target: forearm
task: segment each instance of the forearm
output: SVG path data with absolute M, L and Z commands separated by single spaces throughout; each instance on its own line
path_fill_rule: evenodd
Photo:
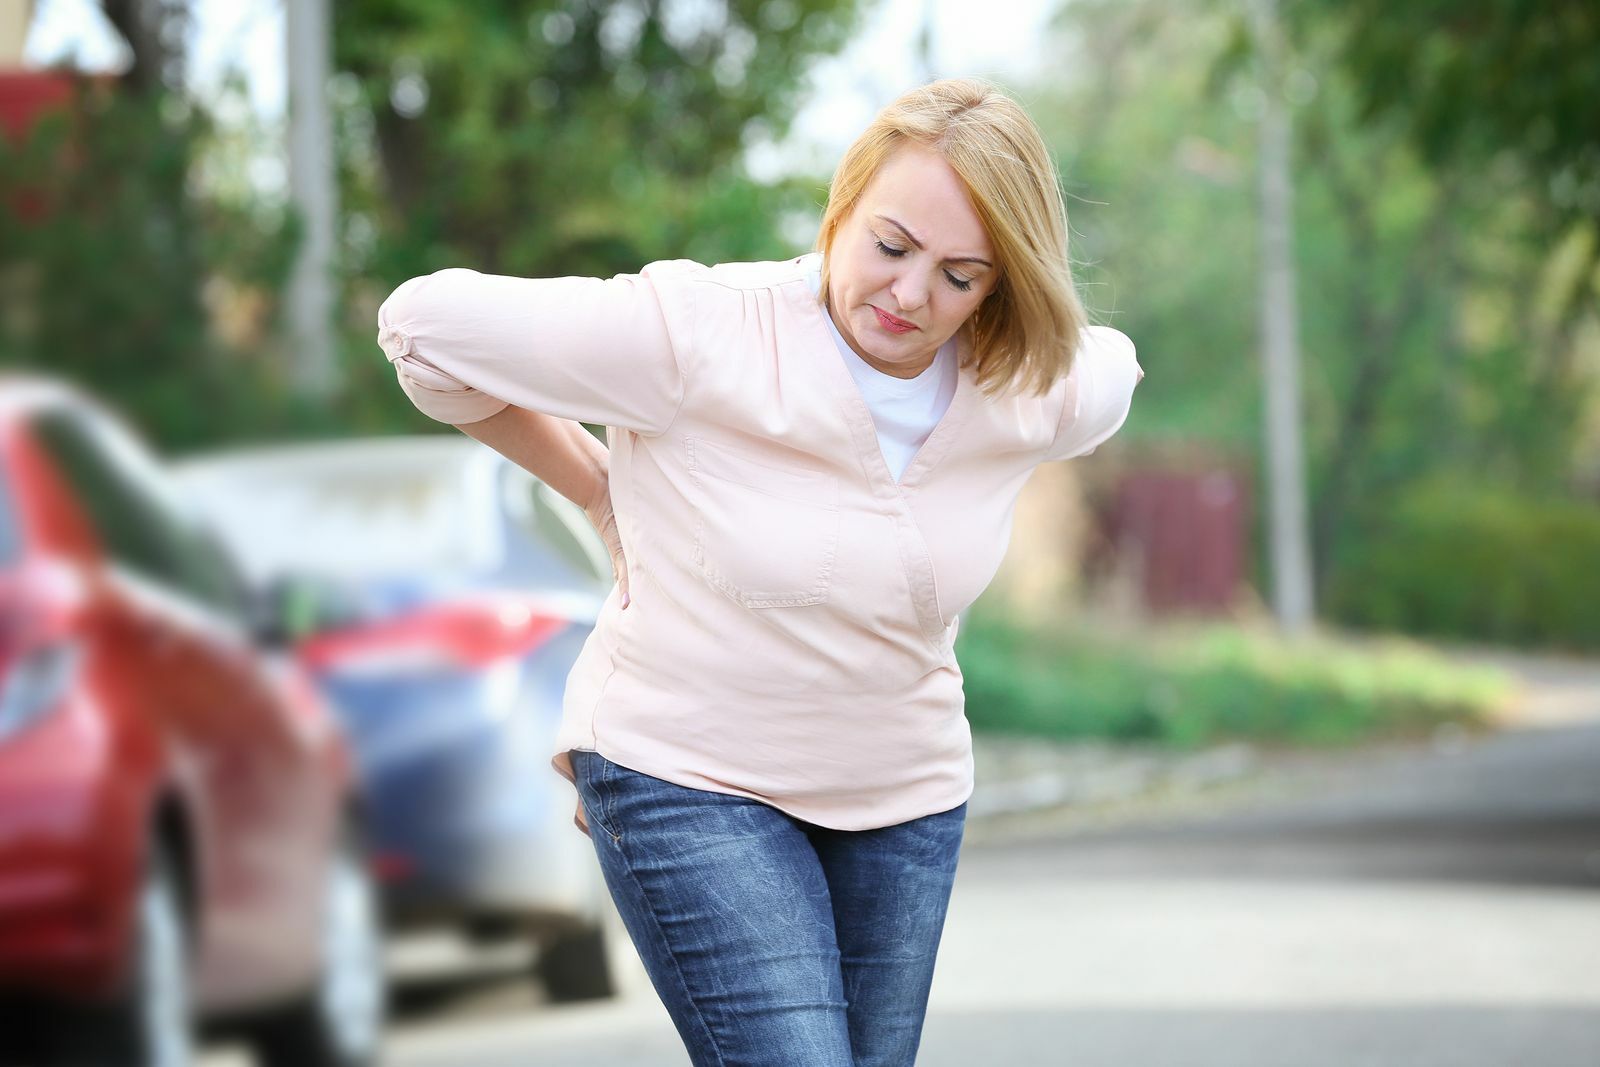
M 420 411 L 438 421 L 460 426 L 488 421 L 505 404 L 553 416 L 648 434 L 660 434 L 670 425 L 683 401 L 685 372 L 667 329 L 666 312 L 654 282 L 643 273 L 604 280 L 579 277 L 541 279 L 482 274 L 466 268 L 450 268 L 410 279 L 396 288 L 378 309 L 378 343 L 398 375 L 400 385 Z M 672 310 L 688 298 L 675 289 Z
M 608 487 L 609 453 L 605 446 L 579 423 L 512 405 L 485 419 L 457 425 L 460 430 L 492 448 L 532 473 L 562 496 L 588 510 Z

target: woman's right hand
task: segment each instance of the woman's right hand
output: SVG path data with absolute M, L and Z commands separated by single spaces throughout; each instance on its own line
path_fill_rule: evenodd
M 606 471 L 602 476 L 596 491 L 584 510 L 590 521 L 601 535 L 610 554 L 614 576 L 620 593 L 622 610 L 626 610 L 630 603 L 627 565 L 623 552 L 609 490 L 609 475 Z

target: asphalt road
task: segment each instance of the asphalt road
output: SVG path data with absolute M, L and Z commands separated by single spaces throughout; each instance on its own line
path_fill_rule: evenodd
M 1578 723 L 1434 745 L 1402 747 L 1264 782 L 1229 809 L 1098 829 L 1071 815 L 1019 818 L 974 829 L 963 852 L 919 1060 L 923 1067 L 1054 1065 L 1084 1067 L 1593 1067 L 1600 1062 L 1600 725 Z M 681 1067 L 689 1061 L 647 985 L 606 1004 L 576 1007 L 544 1005 L 530 984 L 489 973 L 411 990 L 389 1046 L 393 1067 Z M 223 1053 L 207 1058 L 208 1067 L 241 1062 Z

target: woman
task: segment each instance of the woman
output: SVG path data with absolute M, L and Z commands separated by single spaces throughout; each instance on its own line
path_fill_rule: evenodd
M 404 282 L 379 310 L 379 341 L 416 406 L 502 452 L 584 507 L 610 545 L 618 582 L 569 677 L 553 767 L 577 787 L 576 825 L 593 839 L 609 891 L 695 1064 L 910 1065 L 914 1062 L 973 781 L 971 745 L 954 645 L 961 613 L 989 583 L 1006 550 L 1015 498 L 1038 463 L 1088 454 L 1122 425 L 1142 370 L 1120 332 L 1086 325 L 1069 270 L 1065 213 L 1052 161 L 1035 127 L 1014 101 L 982 82 L 953 78 L 910 91 L 885 109 L 847 152 L 834 177 L 816 251 L 788 261 L 710 266 L 671 260 L 610 279 L 518 279 L 453 268 Z M 573 419 L 608 426 L 607 450 Z

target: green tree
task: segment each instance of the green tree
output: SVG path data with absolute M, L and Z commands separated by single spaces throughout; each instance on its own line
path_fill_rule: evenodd
M 214 129 L 206 115 L 166 88 L 78 82 L 71 103 L 40 120 L 27 138 L 0 146 L 0 364 L 66 377 L 108 400 L 162 445 L 182 447 L 250 433 L 271 423 L 272 367 L 227 343 L 213 332 L 207 297 L 235 282 L 274 292 L 285 276 L 292 233 L 285 215 L 218 201 L 196 191 L 195 162 Z
M 271 430 L 283 413 L 285 387 L 271 362 L 226 339 L 213 328 L 219 296 L 242 289 L 267 294 L 265 318 L 270 318 L 270 296 L 284 283 L 294 230 L 286 213 L 264 204 L 214 195 L 205 188 L 202 161 L 220 133 L 209 112 L 185 93 L 182 46 L 189 0 L 103 0 L 106 15 L 131 46 L 132 63 L 120 78 L 70 76 L 70 97 L 14 139 L 0 140 L 0 364 L 72 379 L 118 408 L 161 445 L 184 447 Z
M 1442 0 L 1396 5 L 1370 0 L 1300 0 L 1289 7 L 1299 37 L 1331 40 L 1330 54 L 1352 87 L 1360 122 L 1396 125 L 1439 181 L 1456 186 L 1495 186 L 1512 207 L 1517 237 L 1499 246 L 1523 262 L 1525 275 L 1515 290 L 1480 295 L 1518 325 L 1518 336 L 1501 341 L 1502 357 L 1529 363 L 1528 388 L 1508 391 L 1498 431 L 1526 455 L 1540 458 L 1529 488 L 1548 492 L 1554 481 L 1600 489 L 1600 416 L 1592 370 L 1600 327 L 1600 114 L 1595 103 L 1600 97 L 1600 7 L 1587 0 L 1483 0 L 1467 5 Z M 1573 462 L 1574 432 L 1590 459 Z
M 777 215 L 787 201 L 782 191 L 764 190 L 744 177 L 738 157 L 752 129 L 780 136 L 797 104 L 803 75 L 815 58 L 840 47 L 855 20 L 857 0 L 732 0 L 724 5 L 660 0 L 612 3 L 530 0 L 464 5 L 444 0 L 352 0 L 336 8 L 336 67 L 354 79 L 358 112 L 345 123 L 354 209 L 369 213 L 379 237 L 369 269 L 388 281 L 450 263 L 509 273 L 609 274 L 667 255 L 729 258 L 776 251 Z
M 281 129 L 216 121 L 212 101 L 195 100 L 182 83 L 181 43 L 190 0 L 102 0 L 103 8 L 133 49 L 132 69 L 44 123 L 24 143 L 0 144 L 0 204 L 32 203 L 43 210 L 0 210 L 0 363 L 74 377 L 127 413 L 161 443 L 182 448 L 244 438 L 436 428 L 411 409 L 372 344 L 375 302 L 403 277 L 455 263 L 516 274 L 614 273 L 657 258 L 738 259 L 790 254 L 779 235 L 785 212 L 813 210 L 822 190 L 816 180 L 763 185 L 743 173 L 741 154 L 751 135 L 782 136 L 813 59 L 841 45 L 856 19 L 858 0 L 655 0 L 627 3 L 539 0 L 462 4 L 441 0 L 354 0 L 334 5 L 336 74 L 331 85 L 343 189 L 344 386 L 329 404 L 313 407 L 296 398 L 277 313 L 297 228 L 287 205 L 246 178 L 281 138 Z
M 1351 78 L 1363 121 L 1397 118 L 1426 161 L 1435 168 L 1475 168 L 1499 159 L 1509 159 L 1533 180 L 1553 210 L 1567 220 L 1600 221 L 1600 78 L 1600 8 L 1590 0 L 1418 0 L 1403 5 L 1376 0 L 1300 0 L 1289 8 L 1304 32 L 1318 25 L 1331 26 L 1337 36 L 1337 57 Z
M 1450 471 L 1556 495 L 1570 487 L 1586 382 L 1548 311 L 1567 269 L 1552 269 L 1541 201 L 1509 174 L 1437 168 L 1416 149 L 1398 118 L 1367 116 L 1329 28 L 1301 27 L 1295 44 L 1296 220 L 1308 457 L 1318 580 L 1324 587 L 1351 545 L 1381 536 L 1393 504 L 1423 477 Z M 1255 329 L 1256 249 L 1255 84 L 1235 7 L 1198 0 L 1081 0 L 1065 8 L 1056 42 L 1065 73 L 1033 94 L 1048 138 L 1058 149 L 1073 212 L 1077 257 L 1091 308 L 1135 339 L 1152 374 L 1132 436 L 1192 453 L 1197 443 L 1238 455 L 1246 471 L 1260 470 L 1261 405 Z

